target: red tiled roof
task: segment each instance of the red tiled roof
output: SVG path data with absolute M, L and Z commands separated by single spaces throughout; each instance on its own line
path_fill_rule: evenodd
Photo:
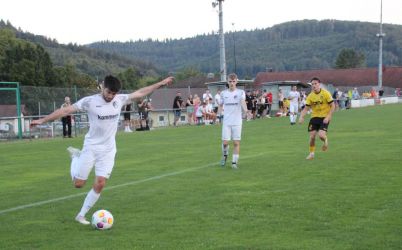
M 324 83 L 336 86 L 377 86 L 378 72 L 377 68 L 358 68 L 354 69 L 335 69 L 313 70 L 304 71 L 282 72 L 261 72 L 257 74 L 255 81 L 256 86 L 266 82 L 279 81 L 288 81 L 292 80 L 294 81 L 309 82 L 314 77 L 318 77 Z M 383 69 L 383 86 L 398 88 L 402 88 L 402 67 L 387 67 Z

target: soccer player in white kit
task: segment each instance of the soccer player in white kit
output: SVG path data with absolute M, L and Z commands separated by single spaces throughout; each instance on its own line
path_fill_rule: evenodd
M 95 167 L 95 180 L 92 188 L 87 195 L 80 211 L 76 216 L 75 220 L 82 224 L 90 224 L 85 217 L 86 213 L 90 210 L 99 198 L 100 194 L 112 172 L 116 151 L 115 135 L 117 131 L 118 123 L 120 118 L 121 108 L 125 105 L 129 104 L 135 100 L 148 95 L 158 88 L 173 83 L 173 77 L 169 77 L 157 83 L 140 89 L 130 94 L 118 94 L 121 88 L 121 84 L 119 80 L 113 76 L 106 76 L 102 88 L 101 93 L 86 97 L 71 105 L 57 110 L 41 119 L 32 121 L 31 126 L 39 125 L 79 111 L 87 111 L 90 128 L 85 137 L 83 147 L 81 151 L 71 147 L 67 149 L 70 153 L 72 158 L 71 165 L 71 175 L 75 188 L 80 188 L 84 186 L 94 165 Z
M 299 104 L 300 94 L 297 90 L 297 86 L 295 85 L 294 85 L 289 93 L 288 98 L 290 101 L 290 106 L 289 110 L 290 114 L 290 124 L 292 125 L 296 124 L 298 110 L 299 108 Z
M 221 167 L 225 166 L 228 154 L 229 148 L 228 141 L 233 140 L 232 168 L 237 169 L 238 162 L 239 156 L 241 135 L 242 125 L 242 110 L 243 114 L 247 114 L 247 106 L 245 100 L 245 94 L 244 90 L 237 89 L 237 85 L 238 79 L 236 74 L 233 73 L 228 76 L 228 82 L 229 88 L 221 92 L 221 102 L 219 106 L 219 112 L 220 114 L 223 108 L 222 136 L 222 154 Z

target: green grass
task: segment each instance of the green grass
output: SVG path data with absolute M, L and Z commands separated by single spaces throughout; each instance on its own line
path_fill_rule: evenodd
M 73 219 L 81 207 L 85 194 L 91 187 L 90 182 L 84 189 L 73 189 L 69 174 L 69 159 L 65 149 L 70 145 L 81 147 L 83 138 L 24 141 L 0 143 L 0 211 L 38 202 L 50 200 L 71 195 L 78 195 L 71 198 L 8 212 L 0 213 L 0 249 L 227 249 L 402 249 L 402 243 L 402 105 L 387 105 L 336 112 L 329 128 L 330 147 L 328 152 L 316 151 L 316 159 L 312 161 L 305 160 L 308 150 L 307 118 L 304 125 L 290 126 L 288 118 L 274 118 L 244 123 L 240 158 L 238 171 L 218 166 L 220 155 L 220 126 L 186 127 L 174 128 L 129 134 L 117 134 L 118 151 L 114 171 L 99 201 L 88 215 L 98 209 L 109 209 L 115 217 L 115 224 L 110 231 L 97 231 L 77 223 Z

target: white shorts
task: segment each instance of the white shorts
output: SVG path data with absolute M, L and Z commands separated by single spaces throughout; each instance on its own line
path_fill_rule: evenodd
M 239 140 L 240 142 L 241 138 L 242 125 L 223 125 L 222 128 L 222 139 L 223 141 L 238 140 Z
M 298 104 L 296 103 L 290 103 L 289 111 L 292 113 L 298 113 Z
M 84 147 L 80 154 L 78 161 L 79 166 L 78 169 L 78 173 L 76 179 L 87 180 L 90 173 L 94 165 L 95 167 L 95 175 L 98 176 L 104 177 L 108 179 L 110 177 L 112 170 L 114 166 L 114 161 L 116 152 L 116 148 L 108 151 L 92 149 L 89 147 Z

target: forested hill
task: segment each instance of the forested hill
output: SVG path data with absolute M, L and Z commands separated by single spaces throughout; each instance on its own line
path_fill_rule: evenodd
M 363 54 L 366 59 L 366 66 L 373 67 L 378 64 L 378 39 L 376 35 L 379 31 L 379 25 L 375 23 L 329 20 L 320 21 L 312 20 L 303 20 L 284 23 L 269 28 L 250 31 L 239 31 L 232 33 L 225 33 L 226 56 L 228 72 L 233 72 L 236 58 L 236 72 L 243 77 L 254 77 L 256 73 L 270 68 L 275 71 L 285 71 L 332 68 L 340 51 L 345 48 L 353 49 Z M 185 68 L 194 68 L 204 72 L 212 72 L 216 73 L 219 69 L 219 49 L 218 34 L 208 34 L 185 39 L 169 39 L 162 41 L 145 40 L 125 42 L 114 42 L 104 41 L 90 44 L 89 47 L 148 61 L 160 68 L 167 71 L 179 71 Z M 402 66 L 402 25 L 384 24 L 383 29 L 386 34 L 384 38 L 383 55 L 384 65 Z
M 158 69 L 150 63 L 133 58 L 128 58 L 121 55 L 117 55 L 112 53 L 74 44 L 63 45 L 53 39 L 23 31 L 14 27 L 11 23 L 0 20 L 0 69 L 4 72 L 0 72 L 0 78 L 12 81 L 20 81 L 24 84 L 35 85 L 58 85 L 73 84 L 77 79 L 70 76 L 79 74 L 80 78 L 86 77 L 94 80 L 99 77 L 101 79 L 108 74 L 120 74 L 129 70 L 137 72 L 138 77 L 157 77 L 159 73 Z M 31 69 L 29 67 L 22 65 L 23 60 L 33 62 L 29 64 L 37 64 L 38 58 L 29 55 L 38 53 L 36 51 L 37 46 L 43 48 L 50 58 L 45 66 L 49 68 L 54 68 L 56 75 L 70 75 L 67 79 L 60 79 L 64 77 L 42 77 L 43 80 L 33 79 L 36 77 L 31 77 L 30 81 L 22 76 Z M 17 76 L 13 76 L 12 72 L 20 72 Z M 14 68 L 10 68 L 6 65 L 11 63 Z M 31 48 L 29 53 L 28 48 Z M 134 84 L 131 84 L 134 88 Z

